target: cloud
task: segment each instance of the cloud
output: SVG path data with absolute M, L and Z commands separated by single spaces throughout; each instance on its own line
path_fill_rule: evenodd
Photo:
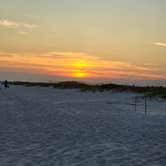
M 151 78 L 160 79 L 158 78 L 166 79 L 165 72 L 161 70 L 152 64 L 148 65 L 138 65 L 132 64 L 128 62 L 118 61 L 106 60 L 96 56 L 81 52 L 52 52 L 37 54 L 28 53 L 22 54 L 4 52 L 0 52 L 0 69 L 4 68 L 13 70 L 17 70 L 21 71 L 26 70 L 30 72 L 35 73 L 41 72 L 45 75 L 59 76 L 70 77 L 86 76 L 88 78 L 124 78 L 128 79 L 145 78 L 149 79 Z
M 49 54 L 54 55 L 67 56 L 90 56 L 86 53 L 80 52 L 49 52 Z
M 8 28 L 15 28 L 19 27 L 19 24 L 16 22 L 4 19 L 1 19 L 0 21 L 0 25 Z
M 162 42 L 155 42 L 154 45 L 161 46 L 162 47 L 166 47 L 166 43 Z
M 97 60 L 98 58 L 98 57 L 91 55 L 88 54 L 83 52 L 48 52 L 45 56 L 52 58 L 61 59 L 76 59 L 74 60 L 79 59 L 87 59 L 93 61 L 93 60 Z
M 31 30 L 38 27 L 37 25 L 28 23 L 20 22 L 15 21 L 6 19 L 0 19 L 0 26 L 12 29 L 19 29 L 19 32 L 17 33 L 22 34 L 24 34 L 27 33 L 25 34 L 29 33 L 26 31 Z
M 12 57 L 17 55 L 18 54 L 6 52 L 1 52 L 0 50 L 0 55 L 1 59 L 3 57 Z
M 37 27 L 37 25 L 24 23 L 22 25 L 23 27 L 28 29 L 32 29 Z
M 23 35 L 25 35 L 29 33 L 26 31 L 18 31 L 18 34 Z

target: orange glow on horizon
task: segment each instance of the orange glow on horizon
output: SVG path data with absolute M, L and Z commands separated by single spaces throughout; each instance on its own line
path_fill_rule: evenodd
M 68 53 L 61 55 L 62 53 L 57 52 L 55 55 L 50 53 L 34 55 L 35 54 L 12 54 L 0 52 L 1 57 L 0 58 L 0 70 L 16 71 L 25 73 L 29 72 L 30 73 L 36 73 L 46 75 L 58 76 L 74 78 L 114 78 L 116 79 L 121 78 L 125 78 L 129 79 L 133 78 L 160 79 L 166 79 L 165 74 L 158 74 L 158 69 L 154 66 L 149 66 L 139 65 L 141 66 L 131 64 L 126 62 L 106 60 L 93 56 L 84 54 L 70 53 L 69 57 Z

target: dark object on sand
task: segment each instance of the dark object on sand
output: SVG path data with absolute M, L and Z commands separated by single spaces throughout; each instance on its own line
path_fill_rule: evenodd
M 9 84 L 7 80 L 5 80 L 4 83 L 3 83 L 5 88 L 9 88 Z

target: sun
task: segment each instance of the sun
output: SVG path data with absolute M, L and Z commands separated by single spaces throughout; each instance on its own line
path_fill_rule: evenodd
M 85 60 L 77 60 L 73 62 L 72 66 L 74 70 L 73 69 L 72 75 L 73 77 L 80 78 L 84 78 L 88 76 L 88 73 L 85 71 L 84 71 L 87 67 L 88 66 L 88 62 Z
M 73 77 L 82 78 L 84 78 L 88 76 L 88 73 L 81 71 L 76 71 L 73 73 Z

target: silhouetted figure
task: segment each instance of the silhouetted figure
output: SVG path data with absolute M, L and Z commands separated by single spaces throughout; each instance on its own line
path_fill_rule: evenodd
M 5 88 L 9 88 L 9 85 L 7 80 L 5 80 L 4 83 L 3 83 Z
M 2 82 L 0 80 L 0 90 L 2 86 Z

